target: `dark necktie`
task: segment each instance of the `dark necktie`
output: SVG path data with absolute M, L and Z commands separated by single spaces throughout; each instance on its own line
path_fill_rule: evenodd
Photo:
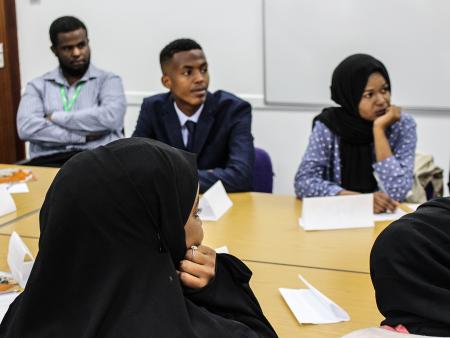
M 190 120 L 189 120 L 187 121 L 186 121 L 185 125 L 188 131 L 188 139 L 186 147 L 186 150 L 190 152 L 193 152 L 194 143 L 195 137 L 196 123 Z

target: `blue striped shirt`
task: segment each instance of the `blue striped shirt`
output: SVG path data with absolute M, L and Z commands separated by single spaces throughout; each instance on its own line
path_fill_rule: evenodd
M 314 126 L 306 152 L 296 174 L 294 186 L 296 194 L 299 198 L 305 197 L 337 195 L 342 190 L 341 183 L 341 173 L 339 145 L 339 137 L 331 132 L 323 123 L 317 121 Z M 400 120 L 386 129 L 386 133 L 393 155 L 382 161 L 374 162 L 372 166 L 380 181 L 386 193 L 392 198 L 402 202 L 412 187 L 416 144 L 417 143 L 416 124 L 414 120 L 410 115 L 402 113 Z
M 73 97 L 75 90 L 76 84 L 70 86 L 59 67 L 33 80 L 27 84 L 25 92 L 21 99 L 17 115 L 17 127 L 19 136 L 22 140 L 30 142 L 30 158 L 34 158 L 77 149 L 91 149 L 123 137 L 124 116 L 126 111 L 126 101 L 121 79 L 115 74 L 101 70 L 91 64 L 79 82 L 84 82 L 79 95 L 71 111 L 67 112 L 64 110 L 60 90 L 63 85 L 69 98 Z M 86 135 L 105 135 L 94 141 L 86 142 Z M 51 121 L 45 117 L 51 113 Z

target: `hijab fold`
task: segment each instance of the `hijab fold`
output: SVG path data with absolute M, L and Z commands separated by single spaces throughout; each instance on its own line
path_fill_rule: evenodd
M 359 104 L 371 73 L 379 72 L 384 77 L 390 88 L 390 80 L 387 70 L 381 62 L 371 56 L 364 54 L 355 54 L 344 59 L 333 72 L 331 88 L 331 97 L 340 107 L 326 107 L 313 121 L 313 127 L 317 120 L 324 123 L 335 135 L 339 136 L 340 142 L 339 147 L 341 163 L 341 184 L 344 189 L 364 193 L 369 193 L 377 190 L 377 184 L 373 175 L 372 163 L 374 162 L 372 146 L 373 142 L 373 122 L 363 119 L 359 113 Z

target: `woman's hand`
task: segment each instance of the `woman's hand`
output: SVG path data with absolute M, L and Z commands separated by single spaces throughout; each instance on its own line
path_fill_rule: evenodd
M 196 248 L 189 248 L 186 253 L 185 258 L 180 262 L 179 273 L 179 277 L 182 284 L 187 287 L 196 289 L 205 287 L 214 277 L 215 275 L 216 251 L 206 246 L 201 245 Z
M 374 128 L 378 127 L 384 130 L 391 125 L 396 122 L 400 120 L 401 114 L 401 108 L 397 106 L 391 105 L 386 109 L 386 113 L 374 120 Z
M 382 213 L 387 211 L 394 212 L 397 207 L 399 203 L 391 198 L 386 194 L 382 192 L 378 191 L 373 194 L 374 196 L 374 213 Z

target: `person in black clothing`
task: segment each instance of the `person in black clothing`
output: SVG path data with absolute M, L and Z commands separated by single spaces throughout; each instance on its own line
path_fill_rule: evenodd
M 248 284 L 252 273 L 240 260 L 230 255 L 217 253 L 202 244 L 203 232 L 198 214 L 198 178 L 195 155 L 153 140 L 133 138 L 119 140 L 96 149 L 83 152 L 70 159 L 58 173 L 47 194 L 40 215 L 41 234 L 38 254 L 25 290 L 11 305 L 0 327 L 0 337 L 272 337 L 277 336 L 265 317 Z
M 378 237 L 372 249 L 370 263 L 371 276 L 376 295 L 377 306 L 386 319 L 380 324 L 395 328 L 402 325 L 410 334 L 445 337 L 450 337 L 450 197 L 432 200 L 420 206 L 416 212 L 404 216 L 387 227 Z

